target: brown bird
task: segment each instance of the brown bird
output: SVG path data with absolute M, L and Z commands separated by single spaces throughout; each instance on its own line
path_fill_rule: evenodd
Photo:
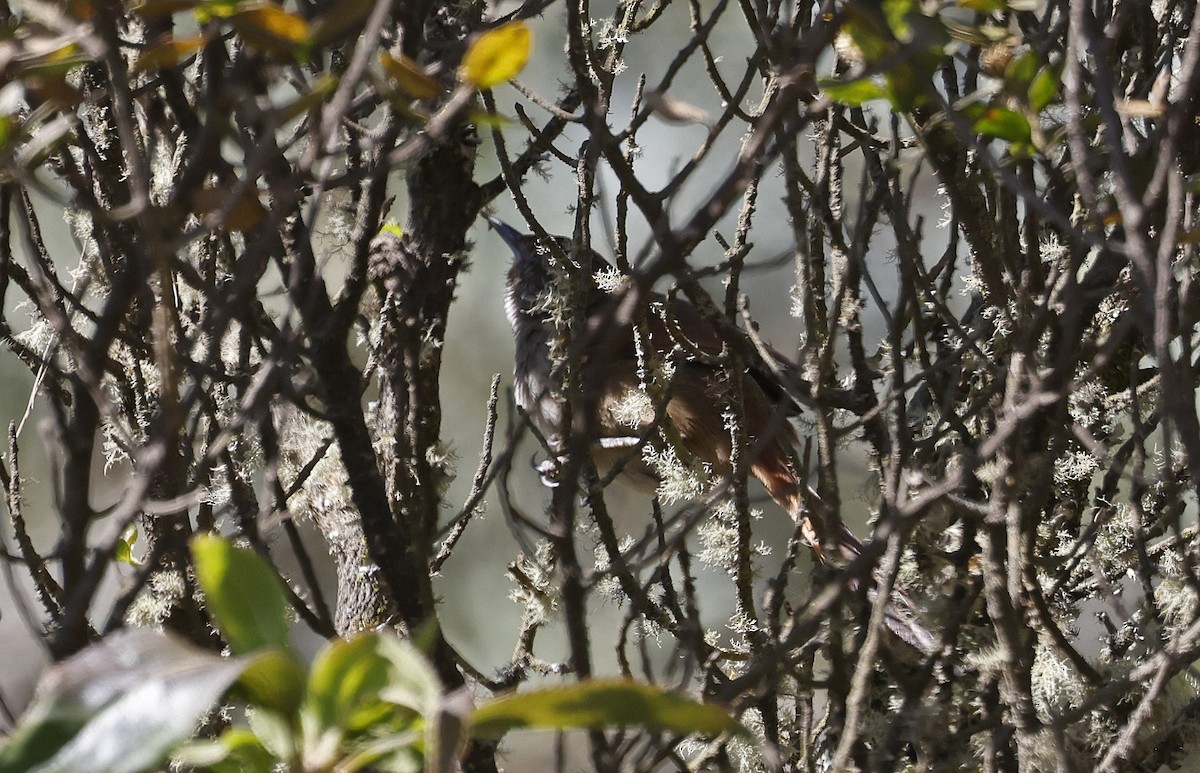
M 493 217 L 487 219 L 514 254 L 507 282 L 506 310 L 515 338 L 514 394 L 518 405 L 553 446 L 562 427 L 560 408 L 552 387 L 551 342 L 556 335 L 551 294 L 561 278 L 570 274 L 588 283 L 582 349 L 584 410 L 590 418 L 591 455 L 601 476 L 619 464 L 618 479 L 653 495 L 660 481 L 656 470 L 637 450 L 647 443 L 653 446 L 657 429 L 688 455 L 707 464 L 717 475 L 731 475 L 732 438 L 726 418 L 732 400 L 728 372 L 710 361 L 723 351 L 722 335 L 692 304 L 651 293 L 645 321 L 651 360 L 671 360 L 675 369 L 659 416 L 652 402 L 637 399 L 644 392 L 632 326 L 620 308 L 626 294 L 605 292 L 591 278 L 598 272 L 616 272 L 610 264 L 593 250 L 587 256 L 591 276 L 580 277 L 583 261 L 564 267 L 549 246 Z M 783 392 L 775 375 L 749 366 L 742 381 L 740 413 L 745 430 L 750 472 L 762 483 L 771 497 L 793 517 L 820 560 L 827 560 L 821 545 L 834 543 L 843 560 L 859 556 L 862 545 L 852 533 L 838 522 L 827 535 L 825 525 L 805 502 L 819 500 L 797 473 L 793 455 L 800 439 L 787 418 L 799 414 L 799 407 Z M 933 637 L 915 622 L 910 601 L 897 596 L 904 610 L 889 605 L 888 628 L 917 649 L 929 654 L 935 647 Z M 781 354 L 768 348 L 775 367 L 792 372 L 797 367 Z M 559 244 L 558 252 L 572 260 L 570 239 L 552 236 Z M 554 461 L 541 464 L 544 482 L 553 485 Z

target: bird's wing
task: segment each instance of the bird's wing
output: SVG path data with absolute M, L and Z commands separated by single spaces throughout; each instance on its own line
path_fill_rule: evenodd
M 686 352 L 698 353 L 706 358 L 719 356 L 724 344 L 721 332 L 690 302 L 679 299 L 669 304 L 662 294 L 652 293 L 646 318 L 650 346 L 655 356 L 666 359 L 679 345 Z M 595 290 L 589 299 L 588 318 L 588 354 L 606 362 L 614 358 L 634 359 L 635 355 L 634 337 L 628 325 L 616 326 L 617 309 L 622 297 Z M 779 351 L 767 345 L 764 352 L 770 359 L 763 368 L 751 364 L 747 371 L 772 403 L 782 407 L 788 416 L 799 415 L 799 407 L 780 385 L 780 377 L 771 370 L 776 369 L 787 379 L 798 375 L 798 367 Z M 674 320 L 668 324 L 668 315 Z

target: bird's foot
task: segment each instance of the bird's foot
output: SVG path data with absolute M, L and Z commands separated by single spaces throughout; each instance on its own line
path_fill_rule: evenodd
M 531 458 L 531 465 L 535 471 L 539 474 L 539 479 L 543 486 L 550 488 L 556 488 L 559 484 L 559 474 L 564 457 L 558 456 L 540 461 L 536 461 L 536 457 Z

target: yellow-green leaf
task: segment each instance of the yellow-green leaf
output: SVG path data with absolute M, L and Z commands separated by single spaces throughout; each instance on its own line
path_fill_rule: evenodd
M 206 24 L 216 19 L 227 19 L 233 16 L 238 10 L 239 0 L 203 0 L 195 10 L 195 15 L 198 22 L 202 24 Z
M 388 76 L 402 92 L 416 99 L 425 100 L 434 98 L 440 93 L 441 89 L 437 81 L 425 73 L 423 69 L 415 62 L 404 55 L 394 56 L 385 52 L 380 54 L 380 62 Z
M 1000 0 L 958 0 L 957 6 L 981 13 L 991 13 L 1003 11 L 1007 9 L 1006 4 Z
M 389 683 L 392 673 L 391 663 L 380 651 L 381 634 L 366 632 L 348 640 L 336 639 L 327 644 L 317 655 L 312 664 L 302 709 L 305 726 L 313 731 L 344 731 L 350 728 L 362 728 L 389 708 L 379 694 Z
M 301 43 L 307 39 L 309 32 L 308 24 L 302 17 L 285 11 L 274 5 L 261 5 L 238 11 L 232 18 L 234 26 L 251 25 L 272 36 L 295 43 Z
M 513 119 L 507 117 L 498 113 L 491 113 L 481 110 L 473 110 L 468 115 L 468 120 L 478 127 L 484 127 L 501 129 L 514 123 Z
M 665 731 L 684 735 L 697 734 L 713 736 L 728 732 L 745 733 L 741 725 L 720 707 L 695 701 L 684 696 L 627 680 L 616 679 L 588 681 L 573 685 L 537 690 L 496 699 L 479 707 L 471 716 L 472 734 L 478 737 L 498 738 L 510 730 L 525 728 L 561 729 L 578 728 L 599 729 L 616 726 L 634 726 L 653 731 Z
M 139 57 L 134 66 L 134 72 L 170 67 L 174 66 L 197 51 L 205 44 L 206 40 L 203 36 L 182 38 L 170 38 L 152 47 Z
M 859 106 L 871 100 L 886 98 L 887 94 L 884 88 L 870 76 L 866 76 L 846 81 L 832 78 L 827 78 L 819 80 L 819 85 L 822 90 L 832 101 L 851 106 Z
M 292 717 L 303 701 L 307 679 L 307 675 L 303 665 L 290 653 L 279 649 L 264 650 L 252 660 L 240 676 L 239 685 L 255 705 L 264 706 L 286 717 Z
M 201 769 L 215 773 L 228 773 L 232 771 L 273 771 L 277 760 L 264 746 L 261 740 L 250 730 L 244 727 L 235 726 L 226 729 L 216 740 L 194 740 L 177 749 L 172 756 L 172 762 L 187 769 Z
M 11 142 L 18 127 L 15 116 L 9 115 L 0 115 L 0 150 L 7 150 L 10 143 Z
M 18 60 L 22 75 L 26 77 L 33 75 L 41 77 L 64 77 L 76 66 L 88 60 L 83 49 L 77 43 L 68 43 L 56 49 Z
M 140 567 L 141 563 L 133 556 L 132 550 L 138 538 L 137 524 L 131 524 L 122 534 L 121 538 L 117 543 L 114 557 L 117 562 L 126 564 L 135 567 Z
M 1031 138 L 1031 128 L 1027 119 L 1019 113 L 1008 108 L 997 106 L 990 106 L 976 119 L 972 127 L 974 131 L 982 135 L 996 138 L 1014 143 L 1029 143 Z
M 180 11 L 193 9 L 199 4 L 199 0 L 145 0 L 132 6 L 131 10 L 135 13 L 146 18 L 160 18 L 169 16 Z
M 308 92 L 300 95 L 290 102 L 285 104 L 280 107 L 281 122 L 286 123 L 314 109 L 322 103 L 329 94 L 333 93 L 337 85 L 337 80 L 333 75 L 325 74 L 314 80 Z
M 1041 57 L 1032 51 L 1027 51 L 1015 57 L 1006 65 L 1004 73 L 1005 84 L 1013 93 L 1018 94 L 1026 92 L 1033 81 L 1040 68 L 1041 62 Z
M 1044 66 L 1033 80 L 1029 88 L 1028 97 L 1031 109 L 1035 112 L 1040 112 L 1053 102 L 1058 93 L 1061 80 L 1062 62 Z
M 281 58 L 297 57 L 307 46 L 310 32 L 307 22 L 298 15 L 287 12 L 274 5 L 260 5 L 239 10 L 230 17 L 232 24 L 242 38 L 247 44 L 269 55 Z
M 525 22 L 517 21 L 508 23 L 482 34 L 472 43 L 463 59 L 460 74 L 461 80 L 479 88 L 490 88 L 514 78 L 523 68 L 529 59 L 531 47 L 531 34 Z
M 235 546 L 223 537 L 204 534 L 191 539 L 191 548 L 197 579 L 205 594 L 208 608 L 217 626 L 235 653 L 250 653 L 265 648 L 286 649 L 288 645 L 287 603 L 279 579 L 267 562 L 249 549 Z

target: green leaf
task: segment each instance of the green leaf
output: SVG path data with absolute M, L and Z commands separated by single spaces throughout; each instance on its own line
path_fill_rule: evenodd
M 191 547 L 198 581 L 206 596 L 207 604 L 217 626 L 234 652 L 242 654 L 265 648 L 284 649 L 288 647 L 287 603 L 278 578 L 266 562 L 251 550 L 235 546 L 224 538 L 214 535 L 200 535 L 192 540 Z
M 263 4 L 240 9 L 229 18 L 233 26 L 247 44 L 267 55 L 283 60 L 302 57 L 307 49 L 311 31 L 304 18 L 294 13 L 290 13 L 275 5 Z
M 262 707 L 251 707 L 247 712 L 247 721 L 254 736 L 267 752 L 278 759 L 287 760 L 294 759 L 296 752 L 296 735 L 290 721 L 276 712 Z
M 137 543 L 138 531 L 136 523 L 131 523 L 122 534 L 116 545 L 114 558 L 117 562 L 126 564 L 136 568 L 142 565 L 133 555 L 133 546 Z
M 481 110 L 473 110 L 468 113 L 468 121 L 478 127 L 502 129 L 514 124 L 514 120 L 498 113 L 491 113 Z
M 227 19 L 237 12 L 239 5 L 239 0 L 204 0 L 195 7 L 195 15 L 198 22 L 204 24 L 217 19 Z
M 1005 67 L 1004 78 L 1005 86 L 1014 94 L 1025 94 L 1039 71 L 1042 59 L 1033 51 L 1027 51 L 1017 56 Z
M 469 47 L 462 61 L 459 79 L 478 88 L 491 88 L 514 78 L 523 69 L 529 58 L 531 49 L 531 33 L 525 22 L 513 21 L 483 33 Z
M 49 77 L 65 77 L 74 67 L 87 61 L 88 55 L 79 44 L 71 42 L 53 50 L 21 58 L 19 63 L 21 75 L 27 78 L 32 76 Z
M 23 773 L 35 769 L 41 773 L 137 773 L 157 768 L 175 746 L 191 735 L 200 719 L 207 713 L 247 664 L 243 659 L 227 659 L 197 648 L 170 634 L 139 628 L 116 633 L 48 670 L 40 682 L 33 702 L 15 731 L 0 749 L 0 773 Z
M 440 706 L 442 690 L 440 682 L 425 658 L 411 643 L 391 634 L 365 633 L 350 640 L 334 640 L 319 652 L 311 667 L 307 693 L 300 714 L 305 761 L 315 765 L 342 758 L 347 751 L 347 740 L 357 737 L 368 728 L 375 732 L 385 723 L 394 733 L 407 733 L 420 727 L 419 715 L 433 715 Z
M 869 13 L 855 4 L 849 4 L 845 8 L 846 20 L 841 28 L 850 38 L 858 49 L 864 61 L 870 65 L 878 62 L 891 53 L 896 46 L 890 32 L 884 29 L 877 16 Z
M 915 0 L 882 0 L 881 7 L 888 25 L 898 41 L 909 42 L 913 41 L 912 17 L 917 15 Z
M 412 642 L 393 635 L 380 635 L 378 650 L 392 665 L 388 683 L 380 692 L 380 697 L 388 703 L 410 709 L 424 718 L 425 766 L 427 773 L 451 773 L 462 745 L 466 740 L 466 719 L 472 708 L 469 693 L 461 692 L 443 697 L 443 687 L 433 668 L 425 657 Z
M 164 18 L 180 11 L 193 9 L 199 4 L 199 0 L 144 0 L 144 2 L 138 2 L 133 5 L 130 10 L 137 14 L 147 18 Z
M 834 102 L 850 106 L 860 106 L 865 103 L 873 100 L 886 98 L 887 94 L 884 88 L 871 77 L 867 76 L 847 81 L 843 81 L 832 78 L 826 78 L 819 81 L 820 89 Z
M 907 20 L 909 28 L 909 40 L 923 55 L 933 55 L 940 58 L 945 52 L 946 46 L 951 43 L 953 39 L 945 23 L 938 17 L 919 14 L 910 14 Z
M 8 115 L 0 115 L 0 150 L 6 150 L 17 131 L 18 126 L 14 116 Z
M 138 72 L 173 67 L 185 59 L 195 54 L 208 41 L 202 35 L 184 38 L 166 38 L 139 56 L 133 67 L 133 72 Z
M 1028 144 L 1031 140 L 1031 128 L 1026 118 L 1019 113 L 1007 108 L 996 106 L 986 108 L 973 124 L 973 131 L 985 136 L 992 137 L 1014 143 Z
M 288 717 L 293 716 L 300 706 L 304 698 L 307 676 L 303 665 L 290 653 L 280 650 L 268 650 L 256 656 L 242 673 L 237 685 L 245 692 L 251 703 L 268 708 Z
M 460 759 L 469 739 L 470 722 L 474 707 L 470 691 L 464 687 L 442 698 L 437 708 L 426 716 L 425 727 L 425 773 L 454 773 L 458 768 L 455 762 Z
M 1050 105 L 1057 96 L 1061 83 L 1062 63 L 1047 65 L 1041 68 L 1029 87 L 1028 96 L 1030 107 L 1035 113 L 1040 112 Z
M 254 733 L 245 728 L 235 727 L 225 730 L 217 740 L 198 741 L 181 748 L 172 758 L 174 763 L 191 768 L 200 768 L 209 773 L 268 773 L 276 768 L 280 759 L 268 752 Z
M 336 90 L 337 80 L 333 75 L 325 74 L 314 79 L 306 92 L 301 94 L 291 101 L 280 106 L 279 110 L 280 121 L 285 124 L 306 113 L 317 108 L 326 98 Z
M 435 773 L 426 766 L 424 758 L 418 747 L 423 733 L 412 729 L 394 733 L 389 733 L 380 738 L 368 738 L 350 745 L 345 756 L 338 763 L 338 773 L 353 773 L 368 768 L 373 771 L 387 771 L 391 773 Z
M 437 80 L 429 75 L 414 61 L 403 55 L 395 56 L 383 51 L 379 56 L 381 65 L 391 81 L 405 94 L 415 99 L 422 100 L 428 100 L 437 96 L 441 91 L 441 87 Z
M 387 682 L 379 692 L 380 698 L 390 703 L 408 708 L 419 714 L 428 715 L 437 710 L 442 700 L 443 688 L 433 668 L 423 654 L 410 642 L 392 634 L 380 634 L 376 645 L 378 653 L 388 661 L 390 668 Z
M 937 64 L 937 58 L 924 55 L 920 55 L 898 63 L 886 73 L 885 78 L 889 98 L 895 108 L 902 112 L 908 112 L 928 101 L 932 90 L 930 78 Z M 929 63 L 933 58 L 933 65 Z
M 957 6 L 980 13 L 987 14 L 1003 11 L 1008 9 L 1006 3 L 1001 0 L 958 0 Z
M 479 737 L 498 738 L 513 729 L 532 728 L 560 729 L 577 728 L 599 729 L 614 726 L 637 726 L 653 731 L 665 731 L 680 734 L 718 735 L 724 733 L 746 733 L 744 729 L 720 707 L 697 702 L 683 696 L 627 680 L 596 680 L 568 686 L 544 689 L 496 699 L 478 708 L 472 716 L 472 733 Z
M 379 651 L 380 637 L 374 633 L 365 633 L 348 640 L 333 640 L 321 650 L 312 664 L 304 708 L 318 721 L 320 727 L 344 728 L 354 723 L 355 714 L 380 702 L 379 694 L 388 683 L 390 663 Z
M 340 757 L 345 737 L 375 721 L 381 721 L 391 709 L 380 697 L 380 692 L 389 682 L 390 663 L 379 651 L 379 636 L 374 633 L 364 633 L 350 640 L 333 640 L 319 652 L 311 667 L 307 693 L 300 714 L 300 725 L 303 738 L 304 758 L 311 765 L 329 764 Z

